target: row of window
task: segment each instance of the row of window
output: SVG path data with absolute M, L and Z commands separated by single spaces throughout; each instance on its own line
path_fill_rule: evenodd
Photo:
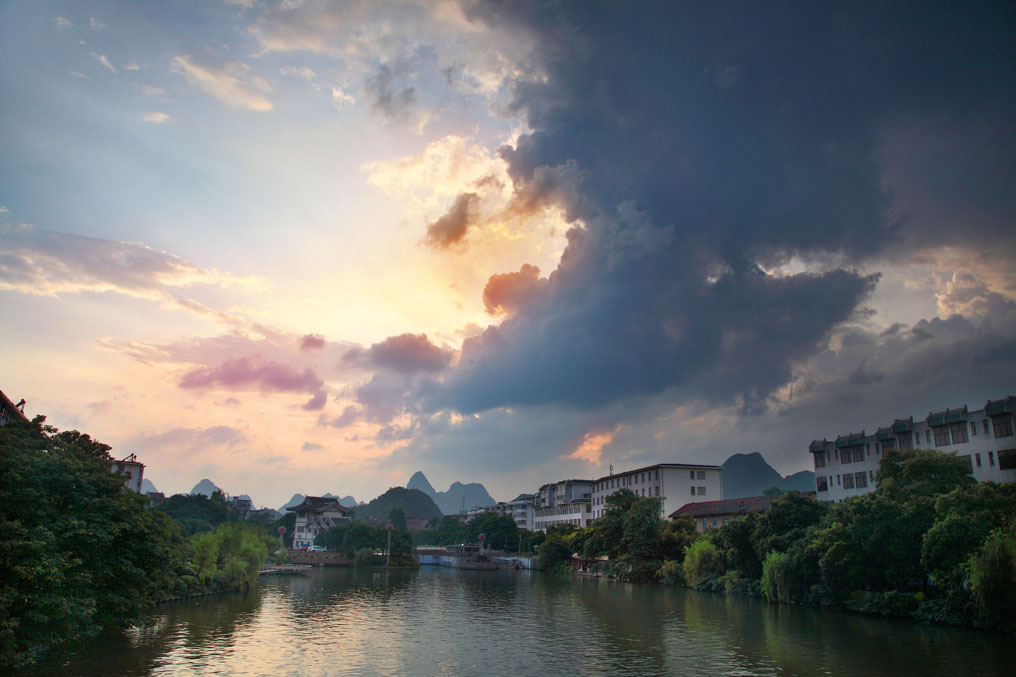
M 597 483 L 594 488 L 596 491 L 600 491 L 628 486 L 637 483 L 642 483 L 654 480 L 659 480 L 659 468 L 654 471 L 650 471 L 639 473 L 632 475 L 621 476 Z M 694 470 L 693 475 L 692 479 L 694 479 Z
M 874 483 L 874 472 L 870 470 L 857 472 L 852 474 L 848 473 L 841 475 L 836 475 L 836 479 L 837 485 L 846 489 L 861 488 L 867 488 L 869 480 Z M 832 481 L 832 476 L 822 476 L 816 478 L 817 491 L 821 492 L 828 491 Z
M 702 496 L 706 495 L 706 487 L 702 486 L 691 486 L 690 488 L 692 496 Z M 697 493 L 696 491 L 697 488 Z

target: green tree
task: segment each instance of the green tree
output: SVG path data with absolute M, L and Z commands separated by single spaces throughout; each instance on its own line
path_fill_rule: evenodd
M 184 494 L 177 494 L 169 497 L 158 505 L 156 509 L 166 514 L 179 524 L 184 535 L 189 536 L 194 534 L 213 531 L 218 525 L 228 521 L 228 512 L 225 502 L 199 494 L 188 495 Z
M 343 526 L 334 526 L 316 536 L 314 544 L 320 546 L 325 547 L 329 550 L 336 550 L 343 547 L 346 543 L 346 539 L 350 526 L 346 525 Z
M 662 521 L 659 516 L 661 499 L 648 497 L 636 500 L 624 514 L 622 523 L 623 527 L 620 562 L 627 572 L 625 577 L 634 581 L 647 581 L 654 578 L 662 563 Z
M 390 510 L 388 517 L 388 523 L 392 524 L 394 528 L 405 531 L 408 531 L 405 512 L 402 507 L 397 507 Z
M 945 494 L 958 487 L 972 486 L 976 481 L 972 476 L 969 461 L 952 454 L 920 449 L 894 450 L 890 449 L 886 451 L 876 474 L 877 490 L 881 494 L 902 499 L 909 497 L 933 497 Z
M 484 513 L 476 517 L 466 524 L 469 542 L 478 542 L 478 537 L 481 532 L 485 535 L 484 547 L 489 549 L 503 551 L 516 549 L 518 542 L 518 530 L 517 525 L 511 517 L 489 513 Z
M 984 545 L 985 540 L 992 531 L 1005 525 L 1016 513 L 1016 485 L 985 482 L 968 487 L 959 487 L 935 500 L 935 522 L 922 538 L 921 557 L 922 566 L 934 576 L 937 584 L 950 582 L 957 587 L 964 577 L 963 563 Z
M 81 640 L 107 628 L 123 627 L 131 623 L 165 590 L 171 588 L 188 552 L 175 524 L 159 512 L 147 508 L 148 500 L 126 489 L 122 476 L 110 473 L 107 446 L 75 431 L 59 433 L 40 417 L 29 423 L 15 422 L 0 428 L 0 565 L 0 670 L 30 664 L 39 651 L 63 642 Z
M 600 550 L 593 555 L 606 555 L 613 559 L 620 556 L 622 539 L 624 535 L 624 516 L 639 498 L 629 489 L 625 488 L 615 492 L 605 498 L 603 515 L 597 519 L 595 525 L 598 533 L 594 542 Z
M 562 536 L 555 534 L 547 538 L 539 547 L 538 566 L 542 569 L 550 569 L 567 563 L 571 560 L 572 553 L 571 549 Z
M 1013 626 L 1016 622 L 1016 519 L 1007 528 L 994 530 L 986 540 L 983 548 L 970 559 L 970 568 L 973 594 L 983 620 L 991 625 L 1004 625 Z

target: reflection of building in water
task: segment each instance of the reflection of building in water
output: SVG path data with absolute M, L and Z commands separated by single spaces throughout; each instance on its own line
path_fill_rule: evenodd
M 125 481 L 127 488 L 138 493 L 141 493 L 144 465 L 137 461 L 136 454 L 131 454 L 123 460 L 112 460 L 110 463 L 110 471 L 113 473 L 124 473 L 126 476 Z
M 334 526 L 345 526 L 349 524 L 352 510 L 340 504 L 338 498 L 314 497 L 308 496 L 301 504 L 290 509 L 297 514 L 294 527 L 293 548 L 313 545 L 315 537 Z
M 913 417 L 898 419 L 868 435 L 865 431 L 838 436 L 834 441 L 815 440 L 808 446 L 815 466 L 817 495 L 820 501 L 836 502 L 848 497 L 873 491 L 879 464 L 889 449 L 933 449 L 954 453 L 968 461 L 973 477 L 979 481 L 1016 482 L 1016 436 L 1014 432 L 1014 414 L 1016 410 L 1016 397 L 1008 396 L 1002 399 L 988 401 L 983 408 L 971 412 L 966 405 L 929 413 L 925 419 L 915 421 Z
M 16 405 L 0 390 L 0 427 L 14 421 L 26 421 L 28 420 L 24 413 L 25 400 L 21 399 Z

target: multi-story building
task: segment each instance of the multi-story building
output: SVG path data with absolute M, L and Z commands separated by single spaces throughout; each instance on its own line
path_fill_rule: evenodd
M 535 507 L 536 494 L 521 494 L 515 499 L 505 503 L 505 514 L 513 518 L 516 523 L 517 528 L 526 530 L 533 531 L 535 527 Z
M 533 512 L 533 530 L 546 531 L 549 527 L 570 524 L 581 528 L 587 526 L 592 519 L 591 502 L 591 494 L 592 480 L 583 480 L 571 479 L 543 485 L 534 497 Z
M 879 464 L 889 449 L 935 449 L 956 454 L 969 461 L 973 477 L 979 481 L 1016 482 L 1016 436 L 1014 432 L 1014 414 L 1016 410 L 1016 397 L 1009 396 L 998 400 L 989 400 L 982 409 L 971 411 L 966 405 L 929 413 L 925 419 L 915 421 L 913 417 L 898 419 L 870 434 L 865 431 L 838 436 L 835 440 L 815 440 L 809 446 L 816 474 L 816 488 L 818 499 L 827 502 L 838 502 L 850 496 L 867 493 L 875 489 L 875 479 Z
M 125 481 L 127 488 L 137 493 L 141 493 L 141 487 L 143 479 L 144 465 L 138 461 L 136 455 L 132 453 L 123 460 L 110 460 L 110 469 L 111 473 L 120 473 L 125 475 Z
M 296 513 L 294 528 L 293 548 L 313 545 L 315 537 L 333 526 L 344 526 L 349 524 L 352 510 L 340 504 L 337 498 L 313 497 L 309 496 L 299 505 L 289 509 Z
M 713 465 L 679 464 L 663 463 L 602 477 L 593 483 L 592 500 L 593 518 L 601 517 L 606 509 L 606 497 L 622 489 L 631 489 L 638 497 L 658 497 L 662 499 L 661 516 L 668 515 L 691 500 L 717 500 L 722 499 L 722 467 Z

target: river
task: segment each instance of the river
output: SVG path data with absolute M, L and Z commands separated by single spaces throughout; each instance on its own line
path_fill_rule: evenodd
M 158 607 L 148 627 L 98 638 L 59 657 L 52 657 L 27 674 L 96 675 L 572 675 L 596 673 L 627 675 L 999 675 L 1008 673 L 1016 657 L 1011 637 L 965 629 L 924 626 L 827 610 L 768 604 L 754 599 L 592 579 L 578 579 L 525 571 L 471 572 L 425 566 L 419 571 L 378 572 L 320 568 L 307 577 L 264 579 L 248 593 L 216 596 Z

